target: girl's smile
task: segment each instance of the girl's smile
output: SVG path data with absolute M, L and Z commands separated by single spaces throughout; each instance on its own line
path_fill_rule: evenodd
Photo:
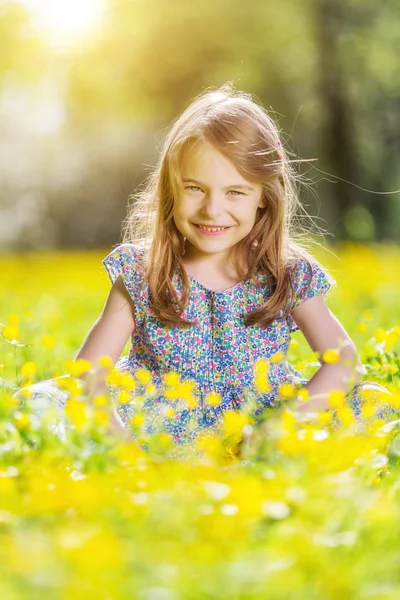
M 250 233 L 254 225 L 258 208 L 263 206 L 262 185 L 245 180 L 232 163 L 209 142 L 204 141 L 198 146 L 193 148 L 186 160 L 182 173 L 181 185 L 174 203 L 174 219 L 176 227 L 186 239 L 185 253 L 187 258 L 195 260 L 213 256 L 219 264 L 229 258 L 231 248 Z M 211 243 L 211 236 L 219 239 Z M 209 257 L 215 266 L 213 259 Z

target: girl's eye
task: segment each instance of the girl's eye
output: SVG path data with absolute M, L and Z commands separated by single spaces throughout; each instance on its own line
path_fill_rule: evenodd
M 234 194 L 245 195 L 244 193 L 236 190 L 229 190 Z
M 187 189 L 189 189 L 193 191 L 196 191 L 201 189 L 197 186 L 188 186 Z

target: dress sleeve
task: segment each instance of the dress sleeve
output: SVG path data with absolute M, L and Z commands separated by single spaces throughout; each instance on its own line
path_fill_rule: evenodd
M 336 285 L 335 279 L 315 260 L 310 260 L 311 272 L 306 260 L 302 258 L 297 261 L 293 276 L 293 280 L 295 295 L 290 308 L 290 313 L 288 317 L 291 332 L 299 330 L 299 328 L 292 317 L 291 312 L 303 302 L 317 295 L 325 295 L 330 289 L 332 285 Z
M 113 284 L 119 275 L 121 275 L 126 288 L 135 303 L 138 298 L 139 290 L 144 273 L 144 269 L 140 259 L 140 250 L 132 244 L 121 244 L 113 249 L 102 261 L 102 263 L 106 269 L 112 284 Z

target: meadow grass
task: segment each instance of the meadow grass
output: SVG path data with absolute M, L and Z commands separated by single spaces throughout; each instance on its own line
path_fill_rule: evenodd
M 0 257 L 2 284 L 0 299 L 1 346 L 0 441 L 0 586 L 2 599 L 109 599 L 136 598 L 147 600 L 274 598 L 278 600 L 351 599 L 397 600 L 400 596 L 399 551 L 400 517 L 398 428 L 384 432 L 385 421 L 376 417 L 375 403 L 382 398 L 366 396 L 363 408 L 364 427 L 360 430 L 350 409 L 340 401 L 336 411 L 340 426 L 333 428 L 332 409 L 305 421 L 298 420 L 289 398 L 256 429 L 250 415 L 227 415 L 220 434 L 198 440 L 203 457 L 190 462 L 172 460 L 167 452 L 171 441 L 164 435 L 155 435 L 147 451 L 133 440 L 123 441 L 107 428 L 108 412 L 100 396 L 92 403 L 82 402 L 77 389 L 71 388 L 66 437 L 63 441 L 48 427 L 52 414 L 41 417 L 11 399 L 13 391 L 24 384 L 75 372 L 70 362 L 102 308 L 111 285 L 101 262 L 108 251 L 13 255 Z M 398 270 L 400 251 L 397 246 L 340 245 L 318 256 L 338 282 L 326 300 L 352 337 L 368 372 L 366 378 L 384 384 L 391 391 L 390 406 L 400 409 L 399 360 L 400 314 Z M 308 378 L 316 369 L 316 359 L 299 332 L 294 333 L 288 359 Z M 247 426 L 252 430 L 251 444 L 240 444 Z M 146 373 L 138 375 L 135 385 L 145 384 Z M 170 379 L 170 390 L 177 387 Z

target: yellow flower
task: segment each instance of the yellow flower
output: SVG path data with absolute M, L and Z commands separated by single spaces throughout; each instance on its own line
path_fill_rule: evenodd
M 133 427 L 137 428 L 144 424 L 145 419 L 144 414 L 140 412 L 132 416 L 131 420 L 130 418 L 130 423 Z
M 360 322 L 357 326 L 357 330 L 362 333 L 366 331 L 367 329 L 368 328 L 366 323 L 364 322 Z
M 189 409 L 193 409 L 197 406 L 198 402 L 196 396 L 192 395 L 187 396 L 184 400 L 185 401 L 187 406 Z
M 169 406 L 168 406 L 164 408 L 163 412 L 164 416 L 169 417 L 167 418 L 172 418 L 175 416 L 175 412 L 173 408 Z
M 132 376 L 128 373 L 123 373 L 120 378 L 119 383 L 119 385 L 125 389 L 126 390 L 132 390 L 136 389 L 137 385 L 136 382 Z
M 22 431 L 28 428 L 30 421 L 29 417 L 27 414 L 19 413 L 15 416 L 15 424 L 18 430 Z
M 131 400 L 131 394 L 129 390 L 123 390 L 118 393 L 117 399 L 120 404 L 125 405 L 123 404 L 128 404 Z
M 365 311 L 363 315 L 363 319 L 367 321 L 368 321 L 372 320 L 373 316 L 371 312 L 369 311 Z
M 284 357 L 284 353 L 280 351 L 279 351 L 273 355 L 270 359 L 270 362 L 273 363 L 277 363 L 282 361 Z
M 93 398 L 93 403 L 95 407 L 103 407 L 108 405 L 109 404 L 109 400 L 106 395 L 95 395 Z
M 41 342 L 40 342 L 43 347 L 49 349 L 53 348 L 55 345 L 55 338 L 53 335 L 49 334 L 44 334 L 41 338 Z
M 173 387 L 177 386 L 180 382 L 180 376 L 178 373 L 174 372 L 170 372 L 166 374 L 165 375 L 163 380 L 164 384 Z
M 270 369 L 270 365 L 267 359 L 263 358 L 264 359 L 258 359 L 255 363 L 254 367 L 254 371 L 256 375 L 266 375 Z
M 374 336 L 377 342 L 380 343 L 386 340 L 386 332 L 384 329 L 380 328 L 375 331 Z
M 389 350 L 396 344 L 398 337 L 398 335 L 395 330 L 391 330 L 388 334 L 386 340 L 386 344 L 385 348 L 388 350 Z
M 69 418 L 72 422 L 74 426 L 77 430 L 81 430 L 88 421 L 87 407 L 85 402 L 79 400 L 74 398 L 68 398 L 66 402 L 65 409 L 65 413 Z
M 361 416 L 367 419 L 373 417 L 374 415 L 376 410 L 376 406 L 375 404 L 371 402 L 366 402 L 361 408 Z
M 65 362 L 67 372 L 74 377 L 78 377 L 89 371 L 92 366 L 92 362 L 82 358 L 75 360 L 69 360 Z
M 329 424 L 332 421 L 333 417 L 333 413 L 329 411 L 323 411 L 325 412 L 320 412 L 317 417 L 317 420 L 320 424 L 325 425 Z
M 4 364 L 0 364 L 0 371 L 1 373 L 4 369 Z
M 8 316 L 8 322 L 12 325 L 17 325 L 19 322 L 19 316 L 15 313 L 10 313 Z
M 330 364 L 335 364 L 339 362 L 340 358 L 340 352 L 336 349 L 328 349 L 323 353 L 322 358 L 325 363 Z
M 307 365 L 302 361 L 297 361 L 294 366 L 296 370 L 300 370 L 299 371 L 306 369 Z
M 37 368 L 36 369 L 36 365 L 33 361 L 29 361 L 24 363 L 21 367 L 21 372 L 24 378 L 29 378 L 33 376 L 36 372 Z
M 333 409 L 336 409 L 340 407 L 344 404 L 346 398 L 345 393 L 341 390 L 332 390 L 329 395 L 328 398 L 328 402 L 329 406 Z
M 303 401 L 307 401 L 309 398 L 309 392 L 307 388 L 301 388 L 298 392 L 297 396 L 298 400 Z
M 146 395 L 151 397 L 157 394 L 157 390 L 156 386 L 152 383 L 151 383 L 146 387 L 145 391 Z
M 110 370 L 105 379 L 108 384 L 111 385 L 118 386 L 122 383 L 121 382 L 123 376 L 121 372 L 117 369 L 114 368 Z
M 289 456 L 294 456 L 302 453 L 302 446 L 301 442 L 295 433 L 291 431 L 291 433 L 286 434 L 279 438 L 277 445 L 278 450 Z
M 210 392 L 206 397 L 206 402 L 212 406 L 216 406 L 222 401 L 222 397 L 219 393 L 215 392 Z
M 260 392 L 265 393 L 269 392 L 271 390 L 271 386 L 266 376 L 260 374 L 255 377 L 254 382 L 255 386 Z
M 19 332 L 19 328 L 15 325 L 7 325 L 3 327 L 2 331 L 2 335 L 9 341 L 18 340 Z
M 294 339 L 291 339 L 289 344 L 289 348 L 291 349 L 295 349 L 299 348 L 299 344 L 300 345 L 298 341 Z
M 104 425 L 108 425 L 110 421 L 110 416 L 108 412 L 103 410 L 95 410 L 94 413 L 95 421 L 98 425 L 102 426 Z
M 293 397 L 296 392 L 296 390 L 295 386 L 290 383 L 282 383 L 282 384 L 278 386 L 278 392 L 281 397 L 287 399 Z
M 292 431 L 294 428 L 296 420 L 294 413 L 286 409 L 281 412 L 280 418 L 282 425 L 283 429 L 288 432 Z
M 152 377 L 151 373 L 147 369 L 141 368 L 140 368 L 136 370 L 135 374 L 136 378 L 139 382 L 139 383 L 146 384 L 150 383 L 152 381 Z
M 99 358 L 98 361 L 99 366 L 103 367 L 104 368 L 112 368 L 113 366 L 113 362 L 110 356 L 103 356 Z
M 343 406 L 339 408 L 338 407 L 336 414 L 337 418 L 341 421 L 344 426 L 349 426 L 353 424 L 355 419 L 354 420 L 354 415 L 350 407 L 348 406 Z
M 248 416 L 242 413 L 233 410 L 229 410 L 224 413 L 222 425 L 222 430 L 225 437 L 234 437 L 237 439 L 242 439 L 242 431 L 244 427 L 248 424 L 250 420 Z

